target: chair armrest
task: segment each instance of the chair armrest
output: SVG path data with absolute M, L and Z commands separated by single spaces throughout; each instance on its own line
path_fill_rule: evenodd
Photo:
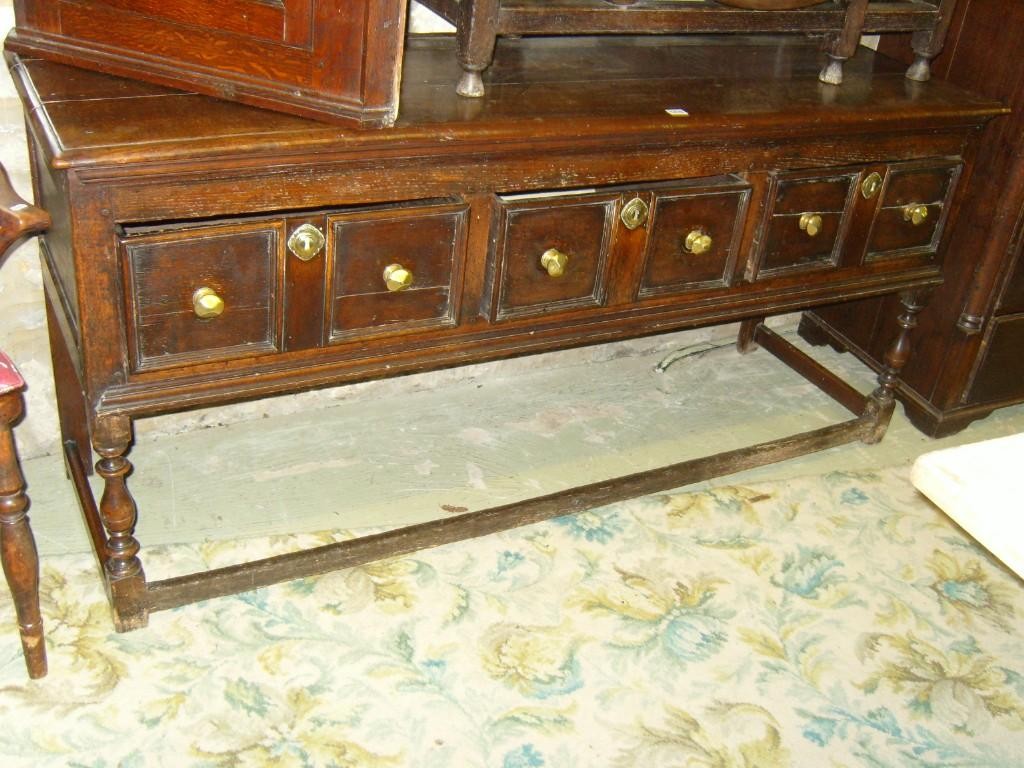
M 0 265 L 1 267 L 14 246 L 22 240 L 46 230 L 50 226 L 51 220 L 49 214 L 44 210 L 25 201 L 14 189 L 5 168 L 0 164 Z

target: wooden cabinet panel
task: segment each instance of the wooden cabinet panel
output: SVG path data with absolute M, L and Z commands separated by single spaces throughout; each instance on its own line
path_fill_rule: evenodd
M 856 183 L 860 177 L 859 171 L 837 174 L 826 174 L 816 171 L 772 175 L 769 193 L 770 205 L 765 220 L 762 249 L 757 274 L 759 278 L 791 270 L 817 270 L 835 268 L 851 209 Z
M 982 351 L 982 356 L 977 375 L 970 388 L 970 398 L 980 402 L 995 402 L 1011 400 L 1020 396 L 1021 384 L 1021 367 L 1024 362 L 1024 314 L 996 318 L 993 322 L 993 328 Z
M 614 218 L 620 198 L 619 193 L 603 193 L 500 199 L 499 204 L 498 243 L 494 262 L 495 280 L 498 290 L 496 319 L 591 306 L 600 306 L 604 301 Z M 549 270 L 542 262 L 544 254 L 554 250 L 565 257 L 561 269 L 553 267 Z
M 173 3 L 166 0 L 96 0 L 91 4 L 65 0 L 57 3 L 63 21 L 77 13 L 108 9 L 134 15 L 153 23 L 172 22 L 249 36 L 254 38 L 299 45 L 309 45 L 313 0 L 277 0 L 270 2 L 263 0 L 179 0 Z
M 283 228 L 282 222 L 258 222 L 249 224 L 216 225 L 126 238 L 123 244 L 129 343 L 135 370 L 147 370 L 177 366 L 201 360 L 238 358 L 280 349 L 280 286 Z M 198 304 L 200 290 L 211 295 L 208 311 Z
M 639 291 L 641 297 L 728 285 L 734 268 L 750 193 L 748 185 L 734 179 L 714 186 L 655 191 L 652 209 L 650 231 L 645 256 L 645 267 Z
M 1024 270 L 1020 255 L 1024 202 L 1024 40 L 1024 3 L 995 0 L 975 0 L 958 4 L 950 27 L 951 39 L 935 64 L 940 79 L 1004 102 L 1011 112 L 986 125 L 970 172 L 954 193 L 951 186 L 942 210 L 957 217 L 944 237 L 948 257 L 943 267 L 946 278 L 919 319 L 919 352 L 904 371 L 900 394 L 910 419 L 927 434 L 938 436 L 951 434 L 1002 406 L 1024 401 L 1024 336 L 1015 317 L 1024 311 Z M 811 319 L 822 331 L 876 365 L 881 365 L 885 326 L 880 302 L 860 301 L 836 307 Z M 905 41 L 882 38 L 880 50 L 890 56 L 906 56 Z M 910 202 L 915 197 L 898 190 L 901 201 Z
M 1017 245 L 1014 263 L 1008 277 L 998 308 L 1001 313 L 1024 313 L 1024 241 Z M 1020 377 L 1024 380 L 1024 372 Z
M 460 203 L 405 207 L 337 214 L 327 217 L 330 234 L 328 248 L 331 253 L 329 335 L 331 341 L 344 340 L 352 336 L 454 325 L 456 321 L 465 244 L 466 205 Z M 400 276 L 409 282 L 404 288 L 395 281 L 396 270 L 405 270 Z M 392 278 L 390 289 L 385 274 L 390 266 Z
M 371 125 L 390 125 L 396 117 L 407 4 L 402 0 L 142 0 L 15 0 L 17 27 L 7 41 L 7 48 L 114 74 L 127 75 L 152 82 L 310 117 Z
M 940 242 L 950 200 L 960 174 L 960 163 L 954 162 L 936 166 L 902 165 L 891 169 L 882 192 L 882 199 L 870 237 L 867 256 L 868 260 L 935 253 Z

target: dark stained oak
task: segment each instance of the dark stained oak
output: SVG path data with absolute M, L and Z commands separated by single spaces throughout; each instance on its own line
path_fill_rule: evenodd
M 792 33 L 824 35 L 828 57 L 818 76 L 821 82 L 837 86 L 843 82 L 844 63 L 855 53 L 863 33 L 913 31 L 914 62 L 906 76 L 914 81 L 927 81 L 930 76 L 930 61 L 941 50 L 956 0 L 938 0 L 931 2 L 849 0 L 845 3 L 807 0 L 746 0 L 724 3 L 707 0 L 668 1 L 664 0 L 626 0 L 618 3 L 605 0 L 422 0 L 423 4 L 457 27 L 457 56 L 462 72 L 455 90 L 465 98 L 480 98 L 486 90 L 481 73 L 490 66 L 498 35 L 566 35 L 720 33 Z
M 13 598 L 25 660 L 29 676 L 35 679 L 47 675 L 47 660 L 39 597 L 39 561 L 27 513 L 29 499 L 25 492 L 25 481 L 20 469 L 13 433 L 13 426 L 23 413 L 24 403 L 22 393 L 24 382 L 8 357 L 0 351 L 0 561 Z
M 1024 229 L 1024 39 L 1019 32 L 1024 22 L 1024 5 L 996 0 L 969 0 L 959 3 L 951 22 L 947 47 L 934 63 L 937 75 L 1007 103 L 1013 113 L 990 124 L 985 130 L 974 172 L 963 194 L 963 208 L 947 249 L 947 280 L 920 318 L 922 340 L 903 375 L 897 391 L 914 425 L 933 437 L 954 433 L 999 408 L 1024 401 Z M 806 317 L 801 327 L 804 337 L 852 351 L 876 368 L 881 366 L 884 345 L 877 321 L 893 311 L 892 301 L 876 299 L 817 310 Z M 919 241 L 910 244 L 895 235 L 886 221 L 880 221 L 875 234 L 872 250 L 881 250 L 882 258 L 923 241 L 930 232 L 922 227 Z M 883 39 L 882 48 L 898 57 L 906 53 L 905 40 Z M 940 201 L 943 177 L 935 176 L 932 199 Z M 898 226 L 898 211 L 894 208 L 888 222 Z
M 39 594 L 39 560 L 28 516 L 29 500 L 17 453 L 13 428 L 24 412 L 24 380 L 12 361 L 0 350 L 0 563 L 13 597 L 26 666 L 31 679 L 47 675 L 47 661 Z M 51 222 L 47 212 L 25 201 L 13 188 L 6 170 L 0 165 L 0 267 L 5 262 L 16 243 L 49 227 Z
M 311 117 L 365 125 L 392 124 L 398 111 L 397 90 L 401 67 L 407 3 L 402 0 L 174 0 L 15 0 L 16 27 L 7 40 L 9 49 L 45 56 L 62 62 Z
M 921 293 L 943 281 L 944 239 L 957 220 L 960 180 L 970 176 L 977 134 L 1003 107 L 940 81 L 911 83 L 898 64 L 864 51 L 848 61 L 841 89 L 818 82 L 819 50 L 797 38 L 689 37 L 498 40 L 487 96 L 463 100 L 449 86 L 458 69 L 452 39 L 411 40 L 406 55 L 401 115 L 393 127 L 358 130 L 119 79 L 9 52 L 9 61 L 26 109 L 37 202 L 54 216 L 40 246 L 66 458 L 121 631 L 143 626 L 152 610 L 493 531 L 854 440 L 877 441 L 887 425 Z M 134 419 L 161 413 L 730 321 L 744 320 L 740 347 L 764 346 L 856 414 L 849 423 L 323 550 L 148 585 L 140 555 L 129 455 Z M 877 392 L 864 397 L 760 328 L 760 320 L 777 312 L 905 292 L 906 304 L 877 323 L 891 346 Z M 882 220 L 907 197 L 930 207 L 925 230 Z M 88 487 L 92 448 L 103 493 L 97 502 Z M 301 231 L 323 243 L 295 249 Z M 868 196 L 861 191 L 874 173 L 882 180 Z

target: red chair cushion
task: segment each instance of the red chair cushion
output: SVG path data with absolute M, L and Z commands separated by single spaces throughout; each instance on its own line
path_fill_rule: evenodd
M 11 360 L 4 352 L 0 351 L 0 394 L 2 394 L 23 388 L 25 383 L 21 375 Z

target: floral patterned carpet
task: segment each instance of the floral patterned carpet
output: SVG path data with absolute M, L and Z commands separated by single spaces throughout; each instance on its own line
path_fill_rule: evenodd
M 702 768 L 801 766 L 1024 766 L 1024 587 L 911 489 L 902 469 L 652 497 L 394 560 L 153 615 L 147 630 L 114 635 L 92 560 L 84 556 L 45 563 L 42 587 L 51 672 L 42 682 L 27 681 L 8 600 L 0 606 L 0 766 L 18 766 L 407 766 L 529 768 L 698 766 Z M 179 573 L 329 540 L 328 534 L 144 551 L 148 572 Z

